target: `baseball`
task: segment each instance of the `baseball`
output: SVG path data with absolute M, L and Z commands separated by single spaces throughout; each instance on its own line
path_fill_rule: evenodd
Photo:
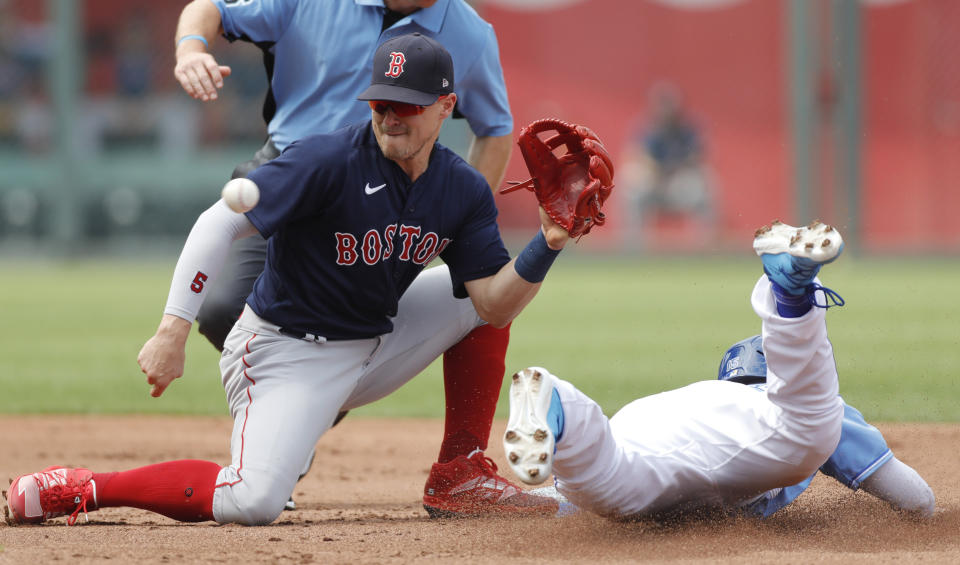
M 259 201 L 260 191 L 256 184 L 252 181 L 246 178 L 233 179 L 226 183 L 222 190 L 221 197 L 232 210 L 238 213 L 244 213 L 254 208 Z

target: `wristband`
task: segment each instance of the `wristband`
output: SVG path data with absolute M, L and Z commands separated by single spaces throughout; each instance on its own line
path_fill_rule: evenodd
M 204 36 L 196 34 L 188 34 L 190 35 L 185 35 L 178 39 L 176 44 L 177 48 L 183 41 L 192 39 L 200 41 L 204 44 L 206 48 L 209 48 L 209 44 L 207 39 Z
M 548 247 L 543 231 L 539 230 L 537 234 L 517 257 L 514 264 L 514 268 L 518 275 L 528 282 L 533 283 L 542 282 L 554 260 L 561 250 L 554 250 Z

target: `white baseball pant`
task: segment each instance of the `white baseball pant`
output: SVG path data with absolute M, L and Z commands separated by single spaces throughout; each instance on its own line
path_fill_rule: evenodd
M 220 363 L 223 383 L 234 422 L 231 445 L 232 463 L 219 472 L 212 513 L 218 523 L 269 524 L 279 516 L 315 443 L 330 427 L 339 411 L 353 409 L 387 396 L 425 369 L 432 361 L 482 323 L 470 299 L 455 299 L 447 266 L 439 266 L 422 272 L 401 298 L 392 333 L 368 339 L 316 343 L 279 334 L 278 326 L 260 318 L 248 306 L 227 337 Z
M 595 402 L 562 379 L 556 382 L 564 413 L 564 431 L 556 446 L 553 468 L 558 490 L 579 507 L 612 517 L 626 518 L 710 507 L 731 507 L 766 490 L 795 484 L 805 479 L 827 460 L 838 444 L 843 416 L 842 402 L 838 396 L 838 376 L 826 328 L 824 309 L 814 308 L 801 318 L 783 318 L 777 314 L 768 279 L 763 275 L 752 292 L 752 306 L 761 319 L 769 386 L 765 395 L 741 384 L 715 380 L 699 382 L 682 388 L 639 399 L 625 406 L 608 421 Z

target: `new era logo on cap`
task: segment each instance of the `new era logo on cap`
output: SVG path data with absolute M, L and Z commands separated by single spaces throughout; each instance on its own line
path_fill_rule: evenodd
M 379 46 L 374 56 L 371 86 L 358 96 L 358 100 L 377 100 L 401 102 L 422 106 L 433 104 L 439 97 L 452 93 L 454 88 L 454 73 L 452 59 L 444 47 L 435 40 L 419 33 L 413 33 L 395 37 L 386 41 Z

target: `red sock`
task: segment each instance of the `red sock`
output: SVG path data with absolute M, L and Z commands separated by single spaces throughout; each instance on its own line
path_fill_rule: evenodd
M 123 506 L 144 509 L 184 522 L 195 522 L 213 520 L 212 508 L 214 487 L 221 466 L 211 462 L 195 460 L 181 460 L 156 464 L 121 472 L 109 473 L 96 473 L 92 476 L 97 488 L 96 496 L 98 508 Z
M 509 339 L 509 326 L 499 329 L 486 325 L 475 329 L 457 344 L 446 351 L 443 360 L 446 408 L 445 417 L 445 431 L 438 462 L 446 463 L 461 455 L 467 455 L 476 449 L 486 449 L 505 371 L 505 357 Z

